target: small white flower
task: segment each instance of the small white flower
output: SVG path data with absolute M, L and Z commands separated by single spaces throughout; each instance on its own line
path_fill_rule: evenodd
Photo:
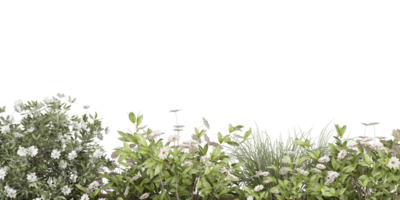
M 77 157 L 77 154 L 75 150 L 72 151 L 72 152 L 68 154 L 69 156 L 67 157 L 71 160 L 72 160 Z
M 166 157 L 167 159 L 167 157 L 169 153 L 169 148 L 168 147 L 164 147 L 160 149 L 160 152 L 158 156 L 159 158 L 164 160 Z
M 317 173 L 321 173 L 321 171 L 315 168 L 312 168 L 312 170 L 313 170 Z
M 27 150 L 29 153 L 31 157 L 32 155 L 32 157 L 36 155 L 37 155 L 38 149 L 34 149 L 36 148 L 33 146 L 29 147 Z
M 130 181 L 136 181 L 140 176 L 140 174 L 137 175 L 133 177 L 132 177 Z
M 334 179 L 332 178 L 337 178 L 339 175 L 339 173 L 334 171 L 328 171 L 327 174 L 328 172 L 328 177 Z
M 279 190 L 275 190 L 277 191 L 269 191 L 272 193 L 276 194 L 280 193 Z
M 26 150 L 25 148 L 20 146 L 17 152 L 18 155 L 21 156 L 26 156 L 27 152 L 27 148 Z
M 140 200 L 145 199 L 149 197 L 149 193 L 146 193 L 140 196 Z
M 228 167 L 222 167 L 220 171 L 223 173 L 227 172 L 228 173 L 232 172 L 234 170 Z
M 264 187 L 261 185 L 257 185 L 254 189 L 254 191 L 259 191 L 263 189 Z
M 320 169 L 325 169 L 326 167 L 325 166 L 321 164 L 317 164 L 316 167 Z
M 329 162 L 330 160 L 328 156 L 326 155 L 318 159 L 319 162 Z
M 124 197 L 126 197 L 128 195 L 129 191 L 129 186 L 127 186 L 125 192 L 124 193 Z
M 346 155 L 347 153 L 345 149 L 343 150 L 341 150 L 338 154 L 338 159 L 343 159 Z
M 65 185 L 62 189 L 62 193 L 64 193 L 64 195 L 69 195 L 67 194 L 71 193 L 71 189 L 67 187 L 69 186 Z
M 81 198 L 81 200 L 89 200 L 89 198 L 88 194 L 83 194 Z
M 287 169 L 282 167 L 279 172 L 280 174 L 284 175 L 289 172 L 288 171 Z
M 95 188 L 99 186 L 99 184 L 97 181 L 93 181 L 89 186 L 89 188 L 92 188 L 90 189 Z
M 75 183 L 76 181 L 77 175 L 75 174 L 71 174 L 71 178 L 70 176 L 71 181 Z
M 35 172 L 32 173 L 27 175 L 27 178 L 29 182 L 35 182 L 37 179 Z
M 310 174 L 309 173 L 309 172 L 303 170 L 302 169 L 301 174 L 306 175 Z
M 206 167 L 211 166 L 212 163 L 209 161 L 205 161 L 204 163 Z
M 8 133 L 9 131 L 10 133 L 10 129 L 9 125 L 7 125 L 2 127 L 1 128 L 1 132 L 4 134 Z
M 103 153 L 99 150 L 97 150 L 93 153 L 93 157 L 97 158 L 101 158 L 102 154 Z
M 250 196 L 246 199 L 249 200 L 253 200 L 254 197 L 252 196 Z
M 60 163 L 60 167 L 63 169 L 65 169 L 67 165 L 67 163 L 63 160 L 61 160 Z
M 181 165 L 182 166 L 191 166 L 194 164 L 188 161 L 184 161 Z
M 53 186 L 53 184 L 52 177 L 50 177 L 47 182 L 49 185 L 49 186 Z
M 268 184 L 269 183 L 272 181 L 268 180 L 264 180 L 263 182 Z
M 267 176 L 271 174 L 268 172 L 261 172 L 260 175 L 263 176 Z
M 17 132 L 16 131 L 13 135 L 15 136 L 13 137 L 20 138 L 24 136 L 24 135 L 21 134 Z
M 397 157 L 393 157 L 388 161 L 390 162 L 386 165 L 390 168 L 398 168 L 398 167 L 400 163 L 398 158 Z
M 203 162 L 207 159 L 211 158 L 210 157 L 206 155 L 205 156 L 201 156 L 200 161 Z
M 55 149 L 54 148 L 51 154 L 51 157 L 55 159 L 59 159 L 60 153 L 61 152 Z
M 0 169 L 0 179 L 4 180 L 5 175 L 6 177 L 7 172 L 7 168 L 5 167 L 1 168 Z
M 174 142 L 178 140 L 179 139 L 181 138 L 176 134 L 177 135 L 171 135 L 168 140 L 170 142 Z
M 238 181 L 239 179 L 235 176 L 231 174 L 228 174 L 227 178 L 229 179 L 233 179 L 234 181 Z

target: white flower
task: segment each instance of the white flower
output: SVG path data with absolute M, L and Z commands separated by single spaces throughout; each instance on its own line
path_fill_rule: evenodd
M 21 156 L 26 156 L 27 152 L 27 151 L 28 150 L 23 147 L 19 146 L 19 148 L 17 152 L 18 155 Z
M 270 183 L 272 181 L 268 180 L 265 180 L 262 182 L 266 183 Z
M 99 150 L 97 150 L 93 153 L 93 157 L 97 158 L 101 158 L 102 154 L 103 153 Z
M 7 125 L 2 127 L 1 128 L 1 132 L 4 134 L 8 133 L 9 131 L 10 133 L 10 129 L 9 125 Z
M 346 155 L 347 154 L 345 149 L 343 150 L 341 150 L 338 154 L 338 159 L 343 159 Z
M 337 178 L 339 175 L 339 173 L 334 171 L 328 171 L 327 174 L 328 172 L 328 177 L 334 179 L 332 178 Z
M 47 182 L 49 185 L 50 186 L 54 185 L 53 184 L 52 177 L 50 177 Z
M 67 185 L 62 188 L 62 193 L 64 193 L 64 195 L 69 195 L 67 194 L 71 193 L 71 189 L 70 188 L 69 189 Z
M 289 172 L 288 171 L 286 168 L 281 168 L 279 172 L 279 173 L 283 175 Z
M 328 178 L 324 184 L 324 185 L 328 185 L 334 181 L 334 178 Z
M 265 176 L 267 176 L 271 173 L 267 172 L 261 172 L 260 175 Z
M 277 191 L 269 191 L 272 193 L 278 194 L 279 192 L 279 190 L 275 190 Z
M 233 179 L 235 181 L 236 181 L 240 180 L 235 176 L 229 173 L 227 177 L 229 180 L 230 178 Z
M 77 154 L 75 150 L 72 151 L 72 152 L 68 154 L 69 156 L 67 157 L 71 160 L 72 160 L 77 157 Z
M 21 134 L 17 132 L 16 131 L 13 135 L 15 136 L 13 137 L 20 138 L 24 136 L 24 135 Z
M 210 157 L 206 155 L 205 156 L 201 156 L 200 161 L 203 162 L 207 159 L 211 158 Z
M 36 155 L 37 155 L 38 150 L 37 148 L 36 150 L 34 146 L 32 146 L 27 149 L 27 150 L 32 157 Z
M 195 146 L 199 143 L 198 142 L 194 140 L 190 140 L 189 143 L 191 146 Z
M 177 135 L 171 135 L 168 140 L 169 142 L 173 142 L 177 141 L 180 137 L 176 134 Z
M 89 186 L 89 188 L 95 188 L 99 186 L 99 183 L 97 181 L 93 181 Z
M 19 100 L 14 101 L 14 108 L 16 111 L 16 112 L 20 113 L 23 109 L 23 102 L 20 98 Z
M 325 166 L 321 164 L 317 164 L 316 167 L 320 169 L 325 169 L 326 167 Z
M 330 160 L 328 156 L 326 155 L 318 159 L 319 162 L 329 162 Z
M 58 151 L 55 149 L 54 149 L 51 154 L 51 157 L 55 159 L 59 159 L 60 153 L 60 151 Z
M 67 165 L 67 163 L 63 160 L 61 160 L 60 163 L 60 167 L 63 169 L 65 169 Z
M 7 170 L 6 172 L 7 168 L 3 167 L 4 168 L 0 168 L 0 179 L 4 180 L 5 175 L 6 177 Z
M 140 200 L 145 199 L 149 197 L 149 193 L 146 193 L 140 196 Z
M 137 175 L 136 175 L 130 180 L 131 182 L 137 180 L 140 176 L 141 178 L 141 175 L 139 171 Z
M 7 184 L 5 187 L 5 192 L 7 193 L 7 197 L 14 198 L 16 198 L 16 190 L 9 187 L 8 186 Z
M 35 172 L 32 173 L 27 175 L 27 178 L 29 182 L 35 182 L 37 179 Z
M 264 187 L 261 185 L 257 185 L 254 189 L 254 191 L 259 191 L 263 189 Z
M 370 146 L 375 150 L 380 150 L 378 149 L 382 148 L 383 144 L 382 146 L 382 143 L 376 143 L 376 142 Z
M 234 170 L 228 167 L 222 167 L 220 171 L 223 173 L 228 172 L 229 173 L 233 171 Z
M 160 152 L 158 156 L 159 158 L 164 160 L 166 157 L 167 159 L 167 157 L 169 153 L 169 148 L 168 147 L 164 147 L 160 149 Z
M 71 178 L 70 176 L 71 181 L 75 183 L 76 181 L 77 175 L 75 174 L 71 174 Z
M 191 166 L 194 164 L 188 161 L 184 161 L 181 165 L 182 166 Z
M 393 192 L 397 191 L 398 185 L 398 183 L 392 191 L 389 192 L 391 193 L 395 193 Z
M 303 170 L 302 169 L 301 174 L 306 175 L 310 174 L 309 173 L 309 172 Z
M 89 198 L 88 194 L 83 194 L 81 198 L 81 200 L 89 200 Z
M 249 200 L 253 200 L 254 197 L 252 196 L 250 196 L 246 199 Z
M 397 157 L 393 157 L 388 161 L 390 162 L 386 165 L 390 168 L 398 168 L 398 167 L 400 163 L 398 158 Z
M 204 163 L 206 167 L 211 166 L 212 163 L 208 161 L 205 161 Z
M 129 186 L 127 186 L 125 191 L 124 196 L 126 197 L 129 191 Z
M 29 132 L 32 132 L 36 129 L 34 127 L 32 127 L 26 130 Z
M 352 142 L 346 146 L 349 148 L 357 148 L 358 146 L 358 144 L 354 142 Z

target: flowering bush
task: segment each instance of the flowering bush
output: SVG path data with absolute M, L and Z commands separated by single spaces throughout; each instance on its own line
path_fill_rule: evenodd
M 205 134 L 211 127 L 208 121 L 203 118 L 200 127 L 193 126 L 193 132 L 197 139 L 190 139 L 177 143 L 183 138 L 180 134 L 188 126 L 184 124 L 179 124 L 177 113 L 183 111 L 183 109 L 173 109 L 168 111 L 175 114 L 175 124 L 169 130 L 177 133 L 167 135 L 165 141 L 158 137 L 164 134 L 163 130 L 157 129 L 153 130 L 148 124 L 143 124 L 145 115 L 140 112 L 136 113 L 128 113 L 128 120 L 133 126 L 133 132 L 128 129 L 128 133 L 121 131 L 115 131 L 119 136 L 117 139 L 122 142 L 122 146 L 117 147 L 113 149 L 119 155 L 118 162 L 124 171 L 118 177 L 112 176 L 111 181 L 103 186 L 109 188 L 107 192 L 110 198 L 115 196 L 114 191 L 127 197 L 132 195 L 144 199 L 148 198 L 155 199 L 198 199 L 198 194 L 204 198 L 212 196 L 217 198 L 222 197 L 232 197 L 233 195 L 229 194 L 230 189 L 225 186 L 233 181 L 237 181 L 240 179 L 232 173 L 236 170 L 241 171 L 241 167 L 246 163 L 240 162 L 233 166 L 228 163 L 233 158 L 225 158 L 221 147 L 219 145 L 210 152 L 210 146 L 207 144 L 202 145 L 197 141 L 202 139 Z M 234 144 L 229 135 L 219 135 L 216 140 L 222 143 Z M 244 141 L 250 138 L 251 129 L 243 133 Z M 134 162 L 124 162 L 128 157 Z M 104 176 L 102 177 L 109 180 L 111 177 Z M 132 149 L 129 143 L 134 144 Z M 201 129 L 204 125 L 206 129 Z M 141 163 L 138 165 L 132 163 Z
M 19 199 L 49 199 L 52 195 L 54 199 L 79 198 L 88 200 L 88 194 L 81 195 L 82 191 L 73 186 L 74 182 L 77 187 L 83 188 L 81 185 L 89 184 L 87 193 L 92 192 L 92 198 L 98 193 L 100 189 L 94 190 L 102 184 L 101 179 L 98 175 L 103 170 L 98 170 L 100 166 L 112 163 L 105 158 L 100 151 L 105 151 L 98 144 L 89 146 L 96 134 L 102 140 L 101 130 L 101 121 L 94 120 L 93 124 L 89 123 L 86 113 L 81 120 L 75 116 L 72 117 L 72 124 L 67 119 L 68 116 L 61 112 L 63 104 L 57 99 L 53 97 L 54 102 L 48 98 L 44 100 L 45 104 L 36 102 L 28 102 L 29 105 L 24 105 L 21 100 L 15 102 L 15 110 L 22 115 L 27 115 L 21 120 L 21 124 L 13 124 L 14 120 L 7 116 L 7 120 L 2 117 L 3 123 L 0 122 L 0 139 L 2 143 L 0 150 L 0 161 L 1 165 L 0 172 L 0 191 L 2 195 L 2 199 L 14 198 Z M 47 113 L 45 114 L 40 113 L 42 107 Z M 64 104 L 64 109 L 67 110 L 71 107 Z M 59 98 L 66 97 L 62 94 L 57 94 Z M 5 106 L 0 112 L 5 112 Z M 76 131 L 72 137 L 71 131 Z M 108 133 L 108 126 L 104 132 Z M 71 102 L 71 98 L 68 102 L 73 103 L 75 99 Z M 83 106 L 86 109 L 90 106 Z M 76 139 L 80 138 L 81 142 Z M 70 129 L 70 125 L 74 126 Z M 89 116 L 93 119 L 92 115 Z
M 312 130 L 302 131 L 300 126 L 300 131 L 296 131 L 296 126 L 293 130 L 293 138 L 299 136 L 306 140 L 285 141 L 286 145 L 279 137 L 280 144 L 276 145 L 269 140 L 269 135 L 263 136 L 257 135 L 260 126 L 256 125 L 256 132 L 252 133 L 253 139 L 239 146 L 239 152 L 243 155 L 234 156 L 236 160 L 249 162 L 253 165 L 247 166 L 243 178 L 244 184 L 239 185 L 235 190 L 241 197 L 245 196 L 249 199 L 261 199 L 260 193 L 266 190 L 270 198 L 287 199 L 313 197 L 317 199 L 323 199 L 320 197 L 348 197 L 348 199 L 365 199 L 369 197 L 381 199 L 385 197 L 394 199 L 399 192 L 397 188 L 399 184 L 399 155 L 393 148 L 395 139 L 400 136 L 400 129 L 392 130 L 389 136 L 378 136 L 372 125 L 376 122 L 370 122 L 369 126 L 373 127 L 373 136 L 362 139 L 362 136 L 358 136 L 357 140 L 351 138 L 347 131 L 348 126 L 340 126 L 340 124 L 334 124 L 334 129 L 324 129 L 334 122 L 332 120 L 320 130 L 318 143 L 314 143 L 309 140 Z M 291 156 L 296 153 L 300 155 L 295 163 L 291 162 Z M 328 141 L 332 135 L 337 145 Z M 270 172 L 262 170 L 266 165 L 266 169 L 274 169 Z M 380 143 L 384 141 L 388 142 L 386 147 Z M 296 164 L 295 172 L 291 166 L 292 164 Z M 298 144 L 301 149 L 292 145 L 293 143 Z M 266 144 L 259 143 L 265 139 Z M 288 155 L 281 156 L 282 151 Z M 346 158 L 349 153 L 353 156 Z M 290 132 L 286 132 L 291 139 Z M 257 161 L 252 160 L 257 156 Z M 378 184 L 379 179 L 383 182 Z M 306 169 L 312 167 L 311 171 Z M 315 127 L 314 123 L 310 127 Z M 394 139 L 389 139 L 390 135 Z M 256 178 L 260 176 L 264 179 Z M 325 181 L 320 180 L 325 177 Z

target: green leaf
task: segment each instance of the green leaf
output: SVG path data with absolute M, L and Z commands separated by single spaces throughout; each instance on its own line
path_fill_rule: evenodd
M 208 144 L 205 144 L 203 150 L 201 150 L 204 156 L 205 155 L 206 155 L 208 151 Z
M 87 192 L 86 188 L 85 188 L 78 184 L 75 184 L 75 186 L 81 190 L 86 193 Z
M 223 164 L 227 163 L 233 159 L 231 158 L 225 158 L 219 162 L 220 164 L 225 163 Z
M 332 165 L 335 171 L 339 168 L 339 165 L 335 159 L 335 158 L 332 157 L 331 162 Z
M 202 179 L 203 186 L 206 188 L 211 188 L 211 185 L 204 179 Z
M 223 142 L 222 135 L 219 131 L 218 134 L 218 139 L 220 144 L 224 143 Z
M 132 112 L 129 113 L 129 118 L 131 122 L 135 124 L 136 121 L 136 117 L 134 113 Z
M 290 164 L 292 164 L 291 159 L 290 161 L 290 157 L 286 156 L 284 156 L 284 158 L 286 161 L 287 162 Z
M 210 167 L 207 166 L 205 170 L 204 175 L 206 175 L 210 173 L 211 172 Z
M 155 175 L 159 174 L 159 173 L 161 170 L 163 166 L 163 163 L 161 162 L 159 163 L 158 164 L 155 170 Z
M 137 120 L 137 122 L 136 126 L 139 126 L 143 120 L 143 115 L 140 115 Z
M 147 169 L 153 167 L 157 162 L 155 160 L 151 160 L 151 162 L 150 162 L 143 166 L 143 167 Z
M 129 145 L 125 142 L 122 144 L 124 145 L 124 149 L 129 153 L 133 152 L 132 151 Z M 128 155 L 129 155 L 129 154 L 128 153 Z
M 183 164 L 182 163 L 186 157 L 187 154 L 185 152 L 180 158 L 179 162 L 180 160 L 179 164 Z
M 368 154 L 364 153 L 365 162 L 369 165 L 367 166 L 371 166 L 371 159 Z
M 250 136 L 251 132 L 251 127 L 250 130 L 246 132 L 245 131 L 244 138 L 245 140 Z

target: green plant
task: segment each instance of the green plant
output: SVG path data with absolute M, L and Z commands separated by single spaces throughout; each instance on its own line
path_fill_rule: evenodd
M 65 199 L 68 197 L 80 198 L 82 191 L 74 187 L 74 183 L 78 188 L 82 184 L 89 184 L 90 191 L 95 189 L 92 185 L 98 186 L 100 184 L 94 180 L 102 179 L 96 175 L 103 171 L 98 168 L 106 163 L 111 165 L 111 162 L 106 160 L 104 156 L 101 156 L 101 151 L 105 151 L 98 144 L 94 145 L 90 145 L 96 133 L 100 140 L 102 137 L 99 131 L 102 131 L 101 122 L 95 119 L 93 123 L 89 123 L 86 113 L 81 120 L 76 116 L 72 116 L 72 124 L 68 120 L 68 115 L 61 113 L 62 105 L 59 100 L 53 97 L 54 102 L 47 98 L 44 100 L 45 104 L 36 102 L 28 102 L 29 105 L 25 105 L 20 101 L 16 101 L 14 109 L 22 115 L 27 115 L 22 119 L 20 124 L 13 124 L 14 120 L 7 116 L 7 120 L 1 117 L 4 123 L 0 123 L 1 128 L 1 132 L 0 136 L 2 143 L 0 150 L 1 158 L 0 162 L 3 167 L 0 171 L 0 178 L 4 180 L 0 184 L 2 196 L 1 199 L 18 198 L 16 199 L 32 199 L 40 195 L 46 199 L 52 196 L 56 199 Z M 99 189 L 90 194 L 93 198 Z M 71 107 L 64 104 L 64 109 L 67 110 Z M 62 94 L 56 94 L 61 98 L 66 97 Z M 42 107 L 47 113 L 40 113 Z M 5 106 L 0 111 L 0 113 L 5 112 Z M 70 133 L 75 130 L 75 137 Z M 74 128 L 68 129 L 71 124 Z M 73 103 L 75 99 L 71 102 L 71 98 L 68 102 Z M 76 132 L 80 131 L 80 137 Z M 82 142 L 77 141 L 78 137 Z M 93 120 L 93 115 L 89 117 Z M 70 181 L 67 176 L 71 176 Z M 88 105 L 83 107 L 87 109 Z
M 289 198 L 307 198 L 307 195 L 319 199 L 323 194 L 325 197 L 332 196 L 337 196 L 340 192 L 331 192 L 333 188 L 339 189 L 342 194 L 345 193 L 341 198 L 353 199 L 357 194 L 361 199 L 368 196 L 372 191 L 377 192 L 371 196 L 375 196 L 383 197 L 385 195 L 391 195 L 385 188 L 389 187 L 390 191 L 394 191 L 393 196 L 396 196 L 396 180 L 398 185 L 399 176 L 396 176 L 396 170 L 399 164 L 398 158 L 394 157 L 397 153 L 393 150 L 388 150 L 392 141 L 388 137 L 376 136 L 377 141 L 389 140 L 386 147 L 375 143 L 360 139 L 350 138 L 350 134 L 345 135 L 348 129 L 346 125 L 334 124 L 335 130 L 328 130 L 323 127 L 320 132 L 320 139 L 315 147 L 314 152 L 308 150 L 304 156 L 302 151 L 290 151 L 290 148 L 295 148 L 291 145 L 285 145 L 281 142 L 279 148 L 271 146 L 271 149 L 275 149 L 275 153 L 280 157 L 279 152 L 286 151 L 287 155 L 295 152 L 303 156 L 296 159 L 297 173 L 289 166 L 284 165 L 291 164 L 289 156 L 283 156 L 282 162 L 278 161 L 278 167 L 271 165 L 274 159 L 269 152 L 266 154 L 258 149 L 254 149 L 258 154 L 251 149 L 242 148 L 249 144 L 258 148 L 259 146 L 253 142 L 261 140 L 257 138 L 257 134 L 251 133 L 256 139 L 244 143 L 238 148 L 245 151 L 244 156 L 237 156 L 238 160 L 242 161 L 249 158 L 252 165 L 246 168 L 250 173 L 245 173 L 245 180 L 252 177 L 249 181 L 252 188 L 262 180 L 253 177 L 270 175 L 268 172 L 263 172 L 259 170 L 256 174 L 253 166 L 255 163 L 250 159 L 257 155 L 258 168 L 261 169 L 261 163 L 258 157 L 259 154 L 264 159 L 269 159 L 267 164 L 269 169 L 273 169 L 283 176 L 286 175 L 283 179 L 277 179 L 272 172 L 271 177 L 264 177 L 264 183 L 268 184 L 266 190 L 272 193 L 279 192 L 282 194 L 275 194 L 276 199 Z M 326 155 L 316 147 L 322 147 L 321 149 L 329 152 L 332 156 L 332 166 L 327 166 L 327 170 L 333 170 L 327 172 L 321 171 L 325 166 L 321 164 L 315 164 L 316 161 L 320 162 L 322 157 L 318 160 L 319 154 Z M 340 174 L 340 176 L 335 183 L 330 186 L 325 186 L 321 179 L 323 176 L 330 175 L 334 177 Z M 313 146 L 309 139 L 292 141 L 305 150 Z M 326 143 L 334 131 L 337 132 L 334 138 L 339 139 L 336 146 L 330 142 Z M 373 164 L 364 162 L 357 163 L 360 157 L 364 157 L 369 156 L 372 160 Z M 255 193 L 246 186 L 242 187 L 246 192 L 247 197 Z M 354 156 L 346 159 L 349 161 L 341 161 L 348 151 Z M 356 150 L 347 148 L 352 148 L 358 139 L 361 146 Z M 310 166 L 317 166 L 311 171 L 303 170 Z M 383 185 L 377 186 L 376 182 L 382 179 Z M 272 182 L 279 185 L 273 187 L 269 187 Z M 310 134 L 310 130 L 303 136 L 308 137 Z M 373 150 L 363 155 L 369 148 Z M 307 178 L 307 174 L 312 173 L 311 178 Z M 336 179 L 330 179 L 326 184 L 334 181 Z M 328 124 L 328 126 L 332 123 L 334 118 L 332 118 Z M 355 165 L 356 167 L 352 173 L 349 173 Z M 343 182 L 346 177 L 349 178 L 346 183 Z M 268 144 L 273 142 L 268 141 L 266 146 L 268 151 Z M 293 175 L 292 177 L 287 176 L 287 172 Z M 243 196 L 240 190 L 236 189 L 237 192 Z M 307 163 L 306 167 L 298 167 Z M 349 180 L 357 184 L 349 184 Z M 294 130 L 294 138 L 297 138 L 296 133 Z M 291 133 L 287 131 L 289 139 Z M 322 186 L 317 187 L 319 181 Z M 351 192 L 358 189 L 358 193 Z M 340 169 L 340 173 L 334 172 Z M 256 130 L 260 130 L 257 125 Z M 342 186 L 347 186 L 348 190 Z M 368 187 L 365 184 L 369 182 Z M 391 184 L 385 183 L 391 181 Z M 396 133 L 400 133 L 398 129 Z M 266 140 L 270 139 L 266 136 Z M 313 159 L 307 160 L 312 157 Z
M 143 119 L 143 114 L 136 117 L 134 113 L 129 113 L 129 118 L 132 123 L 136 125 L 136 132 L 132 134 L 119 131 L 117 132 L 123 137 L 117 138 L 123 141 L 124 149 L 115 148 L 115 153 L 119 154 L 118 163 L 126 167 L 129 165 L 123 162 L 129 157 L 131 168 L 117 176 L 109 176 L 109 174 L 99 175 L 110 180 L 104 187 L 112 187 L 114 192 L 106 192 L 114 198 L 116 192 L 121 193 L 125 190 L 124 196 L 133 197 L 133 196 L 140 197 L 147 195 L 154 200 L 161 199 L 182 200 L 190 199 L 194 200 L 199 199 L 200 196 L 206 199 L 215 199 L 221 197 L 231 197 L 238 195 L 244 197 L 244 192 L 236 188 L 239 174 L 237 171 L 244 164 L 243 162 L 228 164 L 231 160 L 222 150 L 221 146 L 217 143 L 209 141 L 205 130 L 198 131 L 195 127 L 195 135 L 192 135 L 192 140 L 183 145 L 176 145 L 170 146 L 170 142 L 176 142 L 179 138 L 178 134 L 170 137 L 168 142 L 164 144 L 162 138 L 156 141 L 155 138 L 161 135 L 160 131 L 153 131 L 149 128 L 142 133 L 138 133 L 140 125 Z M 201 137 L 205 136 L 208 143 L 201 147 Z M 220 140 L 220 144 L 225 142 L 231 145 L 238 145 L 226 139 Z M 204 125 L 209 128 L 208 122 L 203 118 Z M 208 155 L 209 144 L 214 147 Z M 133 148 L 126 143 L 134 143 L 135 148 Z M 232 125 L 229 125 L 229 132 L 233 131 Z M 182 125 L 176 125 L 178 129 Z M 251 128 L 247 135 L 251 134 Z M 120 182 L 123 180 L 127 182 Z

